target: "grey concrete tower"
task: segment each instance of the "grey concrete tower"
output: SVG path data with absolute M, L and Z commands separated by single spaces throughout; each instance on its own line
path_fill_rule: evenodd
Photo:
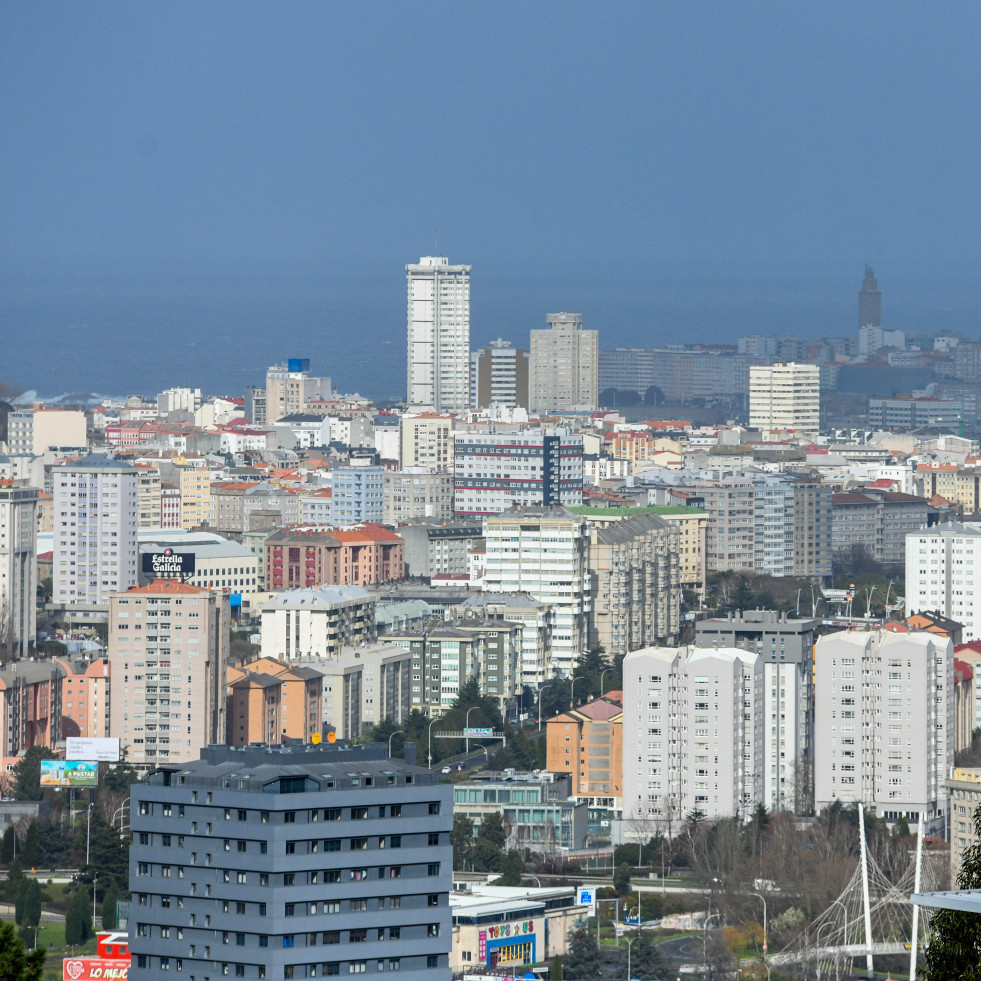
M 872 268 L 866 264 L 862 288 L 859 292 L 858 327 L 868 326 L 881 327 L 881 313 L 882 295 L 877 286 L 877 282 Z

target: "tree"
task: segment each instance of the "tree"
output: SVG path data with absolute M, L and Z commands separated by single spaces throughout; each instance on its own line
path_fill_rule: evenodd
M 595 935 L 589 928 L 587 922 L 584 918 L 578 922 L 568 935 L 568 952 L 563 961 L 564 972 L 569 981 L 590 981 L 600 976 L 602 962 Z
M 40 864 L 41 857 L 40 840 L 40 831 L 37 819 L 32 819 L 27 829 L 21 855 L 22 864 L 26 867 L 34 868 Z
M 613 885 L 619 895 L 624 897 L 630 890 L 631 866 L 625 862 L 616 867 L 613 874 Z
M 124 887 L 128 889 L 129 847 L 127 836 L 106 821 L 99 808 L 93 808 L 91 819 L 90 867 L 98 871 L 99 875 L 110 876 Z
M 480 826 L 478 834 L 478 839 L 489 843 L 499 849 L 504 849 L 507 837 L 502 815 L 498 812 L 491 812 L 484 817 Z
M 7 876 L 2 888 L 2 896 L 5 902 L 10 903 L 14 902 L 18 893 L 26 878 L 19 858 L 15 857 L 11 862 L 8 869 Z
M 981 917 L 975 913 L 943 909 L 935 912 L 930 922 L 931 938 L 924 951 L 922 975 L 923 981 L 952 981 L 957 978 L 966 981 L 981 981 Z M 981 806 L 973 815 L 975 843 L 964 850 L 960 869 L 956 878 L 958 890 L 981 889 Z
M 652 935 L 648 932 L 638 931 L 631 947 L 631 975 L 645 979 L 652 979 L 666 976 L 664 959 Z
M 39 838 L 40 858 L 36 866 L 49 869 L 66 868 L 70 862 L 73 849 L 73 838 L 65 832 L 65 828 L 62 823 L 51 817 L 46 816 L 39 822 Z M 0 845 L 0 860 L 2 860 L 2 845 Z
M 0 926 L 0 977 L 5 981 L 42 981 L 46 952 L 45 948 L 37 948 L 28 955 L 23 941 L 17 934 L 13 925 L 4 921 Z
M 12 824 L 5 829 L 0 845 L 0 864 L 7 865 L 11 862 L 14 857 L 16 850 L 16 832 Z
M 101 911 L 101 921 L 103 929 L 108 930 L 115 930 L 117 922 L 117 905 L 121 897 L 114 880 L 112 880 L 104 895 Z
M 55 758 L 55 754 L 47 746 L 32 746 L 26 751 L 25 755 L 14 767 L 12 771 L 16 781 L 14 796 L 20 800 L 26 800 L 37 801 L 43 799 L 43 791 L 40 785 L 40 761 Z
M 40 921 L 42 906 L 42 897 L 40 884 L 34 879 L 25 879 L 18 892 L 15 902 L 15 921 L 19 926 L 33 931 Z
M 503 856 L 500 863 L 501 875 L 496 884 L 502 886 L 509 886 L 516 887 L 521 885 L 523 863 L 520 852 L 516 850 L 508 850 Z
M 78 889 L 73 895 L 66 913 L 65 930 L 65 943 L 70 946 L 78 946 L 84 944 L 93 934 L 93 929 L 89 896 L 84 889 Z
M 453 853 L 453 864 L 455 869 L 465 870 L 470 863 L 472 851 L 474 846 L 474 822 L 464 814 L 456 813 L 453 819 L 453 826 L 450 836 L 450 841 Z
M 550 981 L 563 981 L 563 971 L 562 962 L 558 956 L 554 956 L 549 971 L 549 977 Z

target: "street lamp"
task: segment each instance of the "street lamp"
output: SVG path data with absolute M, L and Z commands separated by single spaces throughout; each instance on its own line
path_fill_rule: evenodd
M 570 678 L 570 710 L 574 709 L 574 685 L 576 680 L 581 680 L 574 677 Z
M 602 697 L 605 693 L 604 686 L 604 682 L 605 674 L 609 672 L 612 669 L 604 669 L 601 673 L 601 680 L 600 689 L 598 693 L 598 697 Z
M 763 960 L 764 964 L 767 968 L 767 974 L 769 979 L 770 971 L 768 964 L 766 963 L 768 947 L 767 938 L 767 904 L 764 896 L 758 892 L 754 892 L 751 894 L 761 899 L 763 906 L 763 943 L 762 947 L 763 953 Z
M 90 838 L 91 816 L 93 804 L 89 801 L 87 812 L 87 825 L 86 848 L 86 865 L 89 866 L 90 852 Z
M 721 913 L 716 913 L 714 914 L 709 914 L 706 918 L 703 924 L 703 963 L 707 963 L 707 939 L 708 925 L 712 919 L 721 917 Z
M 479 708 L 479 706 L 471 706 L 467 711 L 466 716 L 465 729 L 465 733 L 469 728 L 469 717 L 471 712 L 475 709 Z M 469 754 L 469 736 L 465 735 L 465 752 Z
M 404 732 L 401 730 L 394 730 L 390 735 L 388 741 L 388 757 L 391 758 L 392 756 L 392 739 L 397 735 L 402 734 L 404 740 Z
M 94 873 L 93 880 L 93 904 L 92 915 L 93 931 L 95 930 L 96 914 L 97 881 L 98 877 L 97 873 Z
M 637 938 L 629 938 L 625 936 L 624 939 L 628 946 L 627 970 L 626 981 L 631 981 L 631 958 L 632 942 Z
M 542 692 L 548 688 L 554 686 L 550 685 L 544 685 L 538 689 L 538 731 L 541 732 L 541 717 L 542 719 L 541 702 Z

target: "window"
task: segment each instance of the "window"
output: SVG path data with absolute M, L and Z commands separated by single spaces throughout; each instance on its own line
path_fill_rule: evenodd
M 431 877 L 440 875 L 440 863 L 429 863 L 427 870 L 427 874 Z
M 401 835 L 396 835 L 390 837 L 389 845 L 393 848 L 401 848 Z
M 439 924 L 429 924 L 427 927 L 427 937 L 439 937 Z
M 283 935 L 283 948 L 293 947 L 295 938 L 294 935 Z
M 329 852 L 336 852 L 341 850 L 341 839 L 325 839 L 323 842 L 324 851 Z
M 438 846 L 440 842 L 439 841 L 439 837 L 440 837 L 438 833 L 428 833 L 428 846 Z
M 439 965 L 439 960 L 438 955 L 428 955 L 427 958 L 427 968 L 437 968 Z
M 397 804 L 395 805 L 391 805 L 390 810 L 390 817 L 400 817 L 402 813 L 402 804 Z
M 430 802 L 428 806 L 428 813 L 431 815 L 436 815 L 440 814 L 440 802 L 436 801 L 437 802 Z
M 288 841 L 284 844 L 286 845 L 285 850 L 286 854 L 296 854 L 296 841 Z
M 389 930 L 389 939 L 400 939 L 400 927 L 390 927 Z
M 366 850 L 368 846 L 368 838 L 352 838 L 350 841 L 350 846 L 351 850 Z
M 434 907 L 439 905 L 439 894 L 429 894 L 427 898 L 427 905 L 430 907 Z
M 354 943 L 367 942 L 368 937 L 367 934 L 367 929 L 363 928 L 353 929 L 349 931 L 349 942 Z
M 349 962 L 349 974 L 366 973 L 366 961 L 353 961 Z
M 295 885 L 295 873 L 284 873 L 283 878 L 283 886 L 291 886 Z
M 322 933 L 322 942 L 327 945 L 338 944 L 340 943 L 340 931 L 330 931 Z
M 287 903 L 285 906 L 285 916 L 289 917 L 293 917 L 295 914 L 295 904 L 291 903 Z
M 296 811 L 285 811 L 284 814 L 284 823 L 296 823 Z
M 350 900 L 349 905 L 349 910 L 352 912 L 361 912 L 367 910 L 367 899 L 359 899 L 357 900 Z
M 341 808 L 328 808 L 323 811 L 323 817 L 324 821 L 341 821 Z

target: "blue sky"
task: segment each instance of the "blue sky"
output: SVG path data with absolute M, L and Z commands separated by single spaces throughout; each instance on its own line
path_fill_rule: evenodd
M 403 265 L 434 249 L 474 266 L 474 287 L 514 312 L 541 323 L 546 308 L 579 308 L 612 296 L 643 309 L 661 287 L 726 295 L 769 283 L 790 295 L 803 280 L 852 308 L 864 261 L 873 262 L 893 313 L 919 296 L 971 290 L 978 257 L 979 77 L 976 52 L 981 6 L 967 3 L 649 3 L 614 3 L 4 3 L 0 48 L 0 264 L 18 284 L 71 278 L 139 285 L 187 278 L 317 284 L 366 282 L 404 302 Z

